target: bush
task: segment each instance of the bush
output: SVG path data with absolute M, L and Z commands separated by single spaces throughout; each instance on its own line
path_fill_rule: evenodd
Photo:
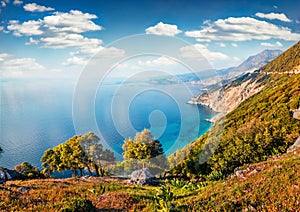
M 62 212 L 90 212 L 95 211 L 95 208 L 90 200 L 79 198 L 64 198 L 62 201 L 62 206 L 60 210 Z
M 45 176 L 40 172 L 38 168 L 34 167 L 34 166 L 27 162 L 23 162 L 22 164 L 19 164 L 14 167 L 14 170 L 23 176 L 24 178 L 29 179 L 33 179 L 44 178 Z

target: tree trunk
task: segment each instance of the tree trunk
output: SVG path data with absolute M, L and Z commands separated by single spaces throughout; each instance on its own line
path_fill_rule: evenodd
M 90 175 L 93 176 L 92 172 L 91 171 L 90 167 L 87 163 L 87 168 Z
M 96 176 L 99 177 L 100 176 L 99 172 L 99 168 L 97 164 L 94 164 L 96 173 Z
M 73 176 L 76 177 L 77 177 L 77 170 L 75 169 L 71 170 L 73 171 Z

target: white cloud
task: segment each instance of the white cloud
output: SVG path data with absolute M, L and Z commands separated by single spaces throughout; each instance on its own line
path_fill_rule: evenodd
M 238 47 L 238 44 L 234 43 L 232 43 L 230 44 L 234 47 Z
M 98 57 L 115 58 L 119 58 L 124 56 L 125 54 L 125 50 L 113 47 L 110 47 L 108 48 L 100 46 L 101 51 L 100 49 L 99 53 L 98 51 L 96 55 Z
M 148 28 L 145 30 L 146 34 L 162 35 L 167 36 L 174 36 L 182 32 L 182 31 L 178 29 L 177 25 L 166 24 L 162 22 L 160 22 L 155 25 L 156 26 L 152 26 Z
M 7 58 L 13 56 L 10 54 L 5 53 L 1 53 L 0 56 L 0 62 L 4 61 L 6 57 Z
M 272 13 L 274 12 L 266 14 L 259 12 L 258 11 L 255 15 L 258 17 L 272 20 L 276 19 L 284 22 L 291 22 L 293 21 L 288 18 L 287 17 L 284 13 Z
M 74 57 L 69 58 L 68 57 L 67 62 L 63 63 L 63 65 L 77 65 L 81 66 L 86 65 L 88 61 L 84 58 L 74 56 Z
M 23 2 L 23 1 L 18 0 L 14 0 L 13 3 L 13 4 L 18 6 L 24 3 Z
M 90 31 L 98 31 L 103 29 L 102 27 L 96 24 L 92 21 L 90 20 L 98 18 L 95 14 L 83 13 L 80 11 L 76 10 L 72 10 L 68 13 L 56 12 L 51 16 L 46 16 L 43 21 L 46 26 L 53 32 L 59 32 L 80 33 Z
M 12 59 L 4 62 L 0 65 L 1 75 L 4 77 L 21 77 L 25 76 L 28 72 L 38 72 L 47 70 L 45 68 L 45 67 L 38 63 L 36 61 L 34 58 L 19 58 L 15 59 Z
M 66 62 L 63 63 L 63 65 L 75 65 L 79 66 L 86 65 L 89 60 L 90 60 L 92 56 L 104 58 L 117 58 L 122 57 L 125 55 L 125 51 L 124 50 L 113 47 L 106 48 L 106 47 L 99 46 L 95 46 L 90 48 L 87 46 L 83 46 L 76 52 L 71 52 L 71 56 L 73 57 L 68 58 Z
M 35 45 L 39 44 L 39 41 L 34 39 L 31 37 L 29 38 L 29 42 L 26 42 L 25 45 Z
M 165 66 L 178 64 L 175 61 L 167 57 L 163 56 L 157 58 L 156 59 L 150 60 L 144 60 L 146 61 L 140 60 L 138 61 L 138 65 L 145 66 Z
M 278 40 L 276 43 L 272 43 L 264 42 L 261 43 L 262 46 L 271 47 L 282 47 L 283 46 L 282 43 L 281 44 Z
M 229 58 L 228 56 L 220 52 L 214 52 L 209 50 L 206 45 L 200 44 L 193 44 L 195 45 L 186 46 L 181 48 L 180 51 L 182 57 L 187 58 L 196 58 L 200 59 L 204 58 L 211 62 L 211 61 L 222 60 L 228 60 Z
M 9 24 L 7 28 L 14 33 L 15 36 L 21 36 L 26 35 L 26 36 L 46 34 L 48 35 L 52 34 L 65 32 L 68 33 L 82 33 L 84 32 L 102 30 L 103 28 L 90 20 L 98 17 L 92 14 L 87 13 L 83 13 L 77 10 L 72 10 L 68 13 L 55 12 L 54 15 L 44 17 L 44 20 L 31 20 L 24 22 L 21 25 L 18 21 L 12 20 Z
M 284 27 L 269 23 L 265 21 L 261 21 L 250 17 L 240 17 L 238 18 L 230 17 L 226 19 L 220 19 L 201 28 L 201 30 L 186 31 L 185 35 L 189 37 L 194 37 L 198 41 L 222 40 L 237 41 L 260 40 L 267 40 L 273 38 L 281 39 L 289 41 L 295 41 L 300 40 L 300 34 L 292 32 L 290 28 Z
M 226 44 L 224 43 L 218 43 L 216 44 L 223 48 L 227 47 L 226 46 Z
M 37 3 L 30 3 L 23 6 L 23 7 L 25 11 L 34 12 L 40 12 L 49 11 L 53 11 L 54 9 L 54 8 L 42 6 L 40 5 L 35 4 Z
M 16 36 L 21 36 L 26 35 L 24 36 L 40 35 L 44 33 L 41 29 L 42 23 L 39 19 L 39 21 L 31 20 L 24 22 L 21 24 L 19 24 L 19 21 L 13 20 L 12 19 L 7 27 L 7 28 L 9 31 L 13 31 L 13 34 Z
M 40 39 L 40 42 L 42 42 L 42 46 L 45 47 L 49 48 L 58 49 L 73 47 L 80 47 L 84 46 L 89 47 L 94 47 L 100 45 L 102 42 L 102 40 L 94 38 L 89 38 L 85 37 L 80 34 L 74 34 L 60 33 L 55 36 L 51 37 L 45 37 Z
M 6 2 L 5 1 L 1 1 L 1 7 L 6 7 Z

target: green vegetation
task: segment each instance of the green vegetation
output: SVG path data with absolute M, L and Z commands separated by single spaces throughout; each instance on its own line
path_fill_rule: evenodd
M 56 171 L 60 171 L 69 170 L 73 171 L 73 176 L 78 176 L 78 169 L 81 176 L 83 175 L 83 170 L 86 168 L 92 176 L 92 170 L 95 170 L 97 176 L 103 176 L 105 173 L 105 169 L 104 165 L 109 163 L 113 163 L 115 160 L 113 153 L 108 150 L 104 150 L 102 146 L 99 142 L 100 139 L 91 132 L 86 134 L 78 136 L 74 136 L 64 143 L 57 146 L 52 149 L 47 149 L 41 159 L 42 165 L 44 168 L 42 172 L 48 175 Z
M 300 209 L 300 204 L 299 200 L 300 192 L 300 148 L 298 151 L 280 156 L 279 158 L 273 158 L 263 162 L 242 167 L 242 169 L 248 170 L 244 177 L 231 177 L 225 180 L 200 182 L 190 181 L 184 181 L 179 179 L 165 180 L 161 180 L 161 186 L 136 186 L 129 184 L 125 181 L 109 178 L 88 177 L 63 179 L 49 179 L 18 181 L 9 181 L 4 185 L 0 187 L 0 211 L 58 211 L 62 210 L 71 211 L 87 211 L 91 210 L 102 211 L 209 211 L 244 211 L 248 210 L 267 211 L 296 211 Z M 24 192 L 20 188 L 28 188 Z
M 40 172 L 40 170 L 29 163 L 27 162 L 22 162 L 24 163 L 15 166 L 14 169 L 16 171 L 20 174 L 26 179 L 34 179 L 45 178 L 45 175 Z
M 288 72 L 293 71 L 295 67 L 298 67 L 299 70 L 300 66 L 299 68 L 300 64 L 300 42 L 299 42 L 286 51 L 277 58 L 272 61 L 264 67 L 262 69 L 263 71 L 270 72 Z
M 292 111 L 300 107 L 300 74 L 292 74 L 288 73 L 300 64 L 299 50 L 300 42 L 284 54 L 263 68 L 264 71 L 254 73 L 264 86 L 263 90 L 242 103 L 239 107 L 217 122 L 210 131 L 192 143 L 168 157 L 171 169 L 167 178 L 157 179 L 159 186 L 135 186 L 126 181 L 114 178 L 81 177 L 65 179 L 49 179 L 18 181 L 8 181 L 0 187 L 0 210 L 5 211 L 153 211 L 293 211 L 300 210 L 300 148 L 290 153 L 284 153 L 289 146 L 300 136 L 300 121 L 292 118 Z M 94 170 L 97 176 L 102 176 L 106 174 L 107 168 L 114 165 L 115 158 L 112 152 L 103 149 L 98 137 L 92 133 L 72 137 L 66 142 L 46 151 L 41 159 L 44 169 L 41 173 L 49 175 L 55 171 L 72 170 L 75 176 L 87 169 L 91 175 Z M 154 175 L 168 166 L 160 142 L 154 139 L 150 131 L 146 130 L 136 134 L 134 139 L 125 139 L 123 147 L 125 160 L 114 167 L 114 171 L 129 170 L 147 166 Z M 38 169 L 25 162 L 14 168 L 28 178 L 39 178 L 41 174 Z M 266 74 L 272 70 L 273 74 Z
M 296 139 L 300 134 L 300 122 L 292 117 L 292 110 L 300 107 L 300 74 L 295 74 L 291 75 L 287 74 L 276 74 L 266 77 L 263 71 L 260 76 L 265 86 L 262 91 L 243 102 L 238 108 L 216 123 L 214 127 L 207 133 L 191 144 L 184 149 L 170 156 L 168 160 L 173 163 L 178 162 L 178 158 L 183 158 L 183 160 L 171 170 L 171 174 L 184 175 L 190 177 L 209 176 L 221 179 L 231 173 L 235 168 L 245 164 L 254 163 L 265 160 L 273 155 L 284 153 L 289 146 L 294 143 Z M 205 143 L 209 143 L 210 148 L 204 150 L 209 154 L 213 147 L 218 146 L 213 155 L 203 164 L 199 164 L 199 159 Z M 300 63 L 300 58 L 299 56 L 285 62 L 282 66 L 288 68 L 283 70 L 289 71 L 294 63 Z M 286 52 L 295 54 L 299 49 L 300 43 L 299 43 Z M 275 59 L 263 69 L 270 70 L 278 61 Z M 285 53 L 278 58 L 280 60 L 289 56 Z
M 133 169 L 139 167 L 141 164 L 143 168 L 146 166 L 151 169 L 154 173 L 158 172 L 166 168 L 166 159 L 163 153 L 163 149 L 161 143 L 157 140 L 154 139 L 150 131 L 145 129 L 141 132 L 136 134 L 133 140 L 130 138 L 125 140 L 123 146 L 124 154 L 123 154 L 125 161 L 122 163 L 125 168 Z

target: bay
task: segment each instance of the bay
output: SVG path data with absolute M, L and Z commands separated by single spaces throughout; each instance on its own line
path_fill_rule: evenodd
M 125 85 L 113 84 L 106 84 L 101 87 L 95 97 L 95 117 L 102 141 L 106 143 L 115 153 L 119 161 L 122 159 L 122 145 L 125 138 L 134 137 L 135 133 L 146 128 L 151 129 L 154 137 L 160 140 L 166 153 L 170 154 L 194 140 L 208 130 L 212 124 L 206 121 L 214 115 L 208 108 L 200 106 L 186 104 L 190 97 L 200 92 L 198 87 L 189 86 L 191 93 L 187 96 L 178 84 L 160 85 L 143 82 L 144 83 L 130 83 Z M 41 167 L 40 159 L 46 149 L 51 148 L 65 141 L 77 133 L 73 124 L 72 103 L 76 82 L 68 80 L 21 80 L 19 81 L 2 81 L 0 85 L 1 93 L 1 112 L 0 145 L 4 151 L 0 157 L 0 166 L 12 168 L 16 165 L 26 161 L 37 167 Z M 142 91 L 133 97 L 131 91 Z M 128 122 L 124 122 L 124 115 L 128 118 Z M 89 122 L 83 124 L 89 129 Z M 129 104 L 121 104 L 127 102 L 130 98 Z

